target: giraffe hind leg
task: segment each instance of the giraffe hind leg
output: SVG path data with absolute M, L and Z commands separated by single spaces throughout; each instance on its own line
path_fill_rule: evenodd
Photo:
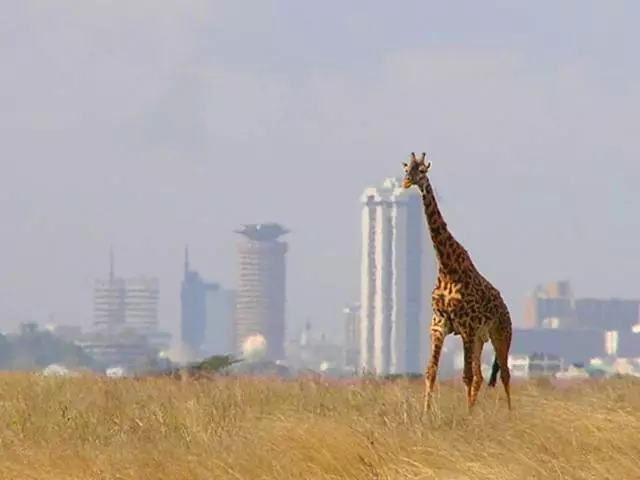
M 494 371 L 496 376 L 499 372 L 507 400 L 508 410 L 512 409 L 511 403 L 510 386 L 510 370 L 508 364 L 508 359 L 512 336 L 512 331 L 510 327 L 509 329 L 498 333 L 491 336 L 491 341 L 495 351 L 495 359 L 490 381 L 494 380 Z M 496 361 L 498 364 L 498 368 L 496 368 Z

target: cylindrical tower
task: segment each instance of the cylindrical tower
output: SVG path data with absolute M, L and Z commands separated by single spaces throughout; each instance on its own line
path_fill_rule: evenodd
M 241 356 L 243 343 L 250 335 L 261 334 L 266 340 L 266 358 L 272 360 L 284 359 L 285 315 L 286 293 L 286 254 L 288 250 L 288 244 L 278 238 L 290 231 L 275 223 L 245 225 L 236 231 L 244 237 L 238 244 L 238 287 L 236 295 L 235 328 L 236 353 Z

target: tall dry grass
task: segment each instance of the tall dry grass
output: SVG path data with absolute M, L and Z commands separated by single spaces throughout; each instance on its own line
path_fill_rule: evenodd
M 67 379 L 5 374 L 0 377 L 0 478 L 5 479 L 192 479 L 430 479 L 640 479 L 640 384 L 620 380 L 560 390 L 547 385 L 527 384 L 514 388 L 514 412 L 507 413 L 501 389 L 482 391 L 478 410 L 471 417 L 466 414 L 462 384 L 442 385 L 437 400 L 438 412 L 426 422 L 420 422 L 422 384 L 404 382 L 369 384 L 353 388 L 339 385 L 325 386 L 309 381 L 273 381 L 228 378 L 217 381 L 178 381 L 169 379 L 111 380 L 90 377 Z

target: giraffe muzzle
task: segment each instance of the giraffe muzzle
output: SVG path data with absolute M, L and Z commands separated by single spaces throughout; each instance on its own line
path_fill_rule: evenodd
M 412 182 L 410 180 L 406 179 L 403 182 L 403 188 L 407 189 L 411 187 L 412 186 Z

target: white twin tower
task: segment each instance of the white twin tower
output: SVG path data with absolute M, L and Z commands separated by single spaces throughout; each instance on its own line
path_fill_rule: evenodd
M 423 370 L 426 354 L 427 331 L 431 316 L 430 292 L 436 277 L 436 262 L 424 219 L 422 196 L 417 189 L 403 189 L 401 178 L 389 178 L 379 187 L 366 188 L 362 196 L 362 231 L 360 339 L 360 370 L 381 375 L 390 374 L 419 373 Z

